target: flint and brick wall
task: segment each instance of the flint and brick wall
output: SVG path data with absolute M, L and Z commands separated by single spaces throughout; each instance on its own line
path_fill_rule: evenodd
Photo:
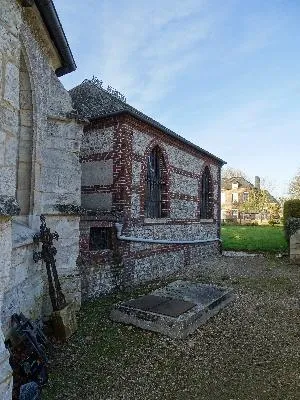
M 133 117 L 122 114 L 118 116 L 101 118 L 87 126 L 83 141 L 81 157 L 83 171 L 82 197 L 101 194 L 111 195 L 110 208 L 107 202 L 105 210 L 112 213 L 116 211 L 121 212 L 121 217 L 111 217 L 111 221 L 104 220 L 101 216 L 82 218 L 80 227 L 81 237 L 81 265 L 83 298 L 90 298 L 106 293 L 116 288 L 116 274 L 110 270 L 115 256 L 111 250 L 89 252 L 89 229 L 93 226 L 113 227 L 115 222 L 121 222 L 123 226 L 122 235 L 148 239 L 183 240 L 197 240 L 214 239 L 219 237 L 220 194 L 220 166 L 216 160 L 175 139 L 158 129 Z M 121 259 L 118 279 L 124 287 L 151 280 L 163 278 L 196 264 L 200 264 L 203 257 L 219 253 L 219 241 L 200 244 L 155 244 L 121 241 L 116 239 Z M 168 217 L 163 219 L 149 219 L 144 216 L 145 184 L 148 155 L 156 144 L 160 147 L 163 153 L 167 171 Z M 200 220 L 200 198 L 201 179 L 205 166 L 209 168 L 212 180 L 213 216 L 212 220 Z M 112 164 L 95 164 L 95 161 L 109 160 Z M 95 202 L 95 208 L 104 209 L 101 202 Z M 113 183 L 107 184 L 107 176 L 111 177 L 113 173 Z M 103 175 L 101 170 L 95 172 L 93 168 L 104 166 Z

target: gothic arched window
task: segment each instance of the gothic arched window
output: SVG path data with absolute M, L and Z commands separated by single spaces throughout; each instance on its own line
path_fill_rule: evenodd
M 162 218 L 167 217 L 167 187 L 166 183 L 167 179 L 167 174 L 166 167 L 163 155 L 161 149 L 157 146 L 153 148 L 153 149 L 148 157 L 147 164 L 146 188 L 145 193 L 145 217 L 150 218 Z
M 202 175 L 201 184 L 200 205 L 200 218 L 203 219 L 209 219 L 213 218 L 213 206 L 212 197 L 213 199 L 212 192 L 212 182 L 210 172 L 208 167 L 205 167 L 204 171 Z

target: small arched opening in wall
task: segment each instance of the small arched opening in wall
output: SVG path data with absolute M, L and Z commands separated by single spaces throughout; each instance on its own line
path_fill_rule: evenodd
M 214 202 L 213 201 L 213 183 L 212 178 L 209 167 L 205 166 L 201 176 L 200 187 L 200 219 L 212 219 L 213 217 L 214 212 L 213 207 Z
M 168 178 L 168 171 L 166 159 L 163 149 L 158 145 L 154 145 L 149 152 L 146 153 L 146 157 L 144 188 L 144 217 L 153 219 L 156 218 L 167 218 L 169 215 L 168 186 L 169 179 Z
M 20 207 L 20 215 L 16 218 L 17 222 L 21 222 L 27 224 L 29 223 L 28 218 L 29 215 L 32 211 L 32 167 L 33 145 L 33 111 L 32 88 L 29 73 L 25 59 L 25 54 L 21 51 L 20 64 L 20 68 L 19 99 L 20 103 L 19 120 L 19 128 L 17 152 L 16 186 L 16 198 Z

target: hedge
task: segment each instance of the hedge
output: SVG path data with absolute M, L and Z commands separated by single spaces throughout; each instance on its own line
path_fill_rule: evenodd
M 296 199 L 292 200 L 287 200 L 284 204 L 283 215 L 283 219 L 285 232 L 287 239 L 299 229 L 300 229 L 300 199 Z

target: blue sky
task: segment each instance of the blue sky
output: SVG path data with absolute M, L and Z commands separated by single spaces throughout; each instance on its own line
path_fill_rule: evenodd
M 228 166 L 243 170 L 253 182 L 255 175 L 263 177 L 273 186 L 272 192 L 278 196 L 286 194 L 288 181 L 295 175 L 300 164 L 300 2 L 296 0 L 158 0 L 147 1 L 143 0 L 54 0 L 61 21 L 77 64 L 77 70 L 61 79 L 68 90 L 94 75 L 124 94 L 129 103 L 189 140 L 227 161 Z

